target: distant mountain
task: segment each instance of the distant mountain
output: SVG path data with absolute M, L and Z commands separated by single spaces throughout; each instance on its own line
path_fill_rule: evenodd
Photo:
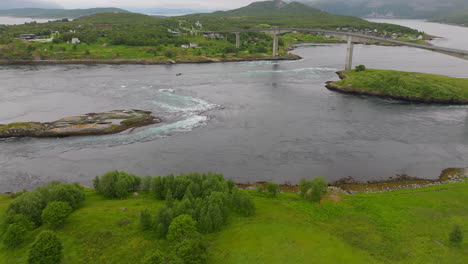
M 437 22 L 462 25 L 468 26 L 468 9 L 464 9 L 466 10 L 457 11 L 443 16 L 439 16 L 432 19 L 429 21 Z
M 357 0 L 299 0 L 299 1 L 331 13 L 345 15 L 349 15 L 363 17 L 382 17 L 421 18 L 430 18 L 450 13 L 457 10 L 468 8 L 468 0 L 446 0 L 442 1 L 438 0 Z
M 51 8 L 56 9 L 63 8 L 59 5 L 45 0 L 1 0 L 0 3 L 0 10 L 8 9 L 23 8 Z
M 324 13 L 320 10 L 303 4 L 298 2 L 293 2 L 289 3 L 278 0 L 273 1 L 269 1 L 255 2 L 247 6 L 240 8 L 232 10 L 226 11 L 222 11 L 214 12 L 213 15 L 232 16 L 275 16 L 304 15 L 314 15 Z
M 102 8 L 80 9 L 52 9 L 30 8 L 20 8 L 18 9 L 0 10 L 0 15 L 7 16 L 23 17 L 42 18 L 76 18 L 101 13 L 129 13 L 129 11 L 121 9 L 115 8 Z

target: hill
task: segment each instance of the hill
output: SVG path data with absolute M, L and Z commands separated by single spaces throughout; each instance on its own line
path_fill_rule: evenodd
M 82 24 L 86 24 L 91 23 L 89 24 L 104 25 L 130 25 L 135 26 L 144 24 L 147 25 L 160 24 L 162 19 L 157 17 L 142 14 L 132 13 L 99 13 L 79 18 L 73 21 L 75 23 Z
M 312 6 L 334 14 L 349 15 L 363 17 L 382 17 L 419 18 L 430 18 L 450 13 L 463 8 L 468 8 L 468 1 L 464 0 L 448 0 L 444 1 L 432 0 L 388 0 L 384 1 L 376 0 L 298 0 Z
M 245 7 L 227 11 L 220 11 L 208 14 L 196 14 L 179 17 L 175 19 L 184 19 L 193 22 L 198 20 L 208 29 L 212 30 L 231 29 L 263 28 L 268 27 L 286 27 L 309 28 L 317 28 L 330 29 L 334 30 L 339 27 L 348 27 L 360 29 L 366 28 L 416 34 L 417 32 L 408 28 L 395 25 L 372 23 L 357 17 L 330 14 L 302 3 L 296 2 L 287 3 L 280 0 L 274 1 L 269 1 L 255 2 Z
M 21 17 L 44 18 L 72 18 L 72 19 L 80 17 L 87 16 L 100 13 L 128 13 L 129 11 L 117 8 L 102 8 L 80 9 L 53 9 L 31 8 L 20 8 L 16 9 L 0 10 L 0 15 L 9 16 Z
M 463 9 L 465 10 L 458 11 L 447 15 L 435 17 L 429 21 L 444 23 L 453 24 L 463 25 L 467 26 L 468 24 L 468 9 Z

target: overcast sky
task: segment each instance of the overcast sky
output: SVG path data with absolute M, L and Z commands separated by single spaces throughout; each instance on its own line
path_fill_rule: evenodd
M 229 9 L 241 7 L 256 1 L 253 0 L 182 0 L 48 0 L 46 1 L 56 3 L 66 8 L 80 8 L 103 7 L 139 8 L 189 8 L 218 9 Z

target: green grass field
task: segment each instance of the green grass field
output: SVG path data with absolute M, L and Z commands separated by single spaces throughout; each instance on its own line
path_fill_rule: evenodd
M 221 232 L 210 234 L 205 236 L 208 245 L 209 263 L 427 263 L 468 263 L 468 181 L 410 190 L 403 190 L 381 193 L 346 195 L 340 195 L 341 201 L 336 202 L 330 200 L 317 204 L 301 199 L 297 193 L 280 193 L 277 198 L 268 198 L 254 191 L 248 191 L 254 198 L 257 209 L 256 215 L 249 217 L 239 217 L 231 214 L 228 225 L 223 228 Z M 84 205 L 67 219 L 64 226 L 56 230 L 63 241 L 65 257 L 63 263 L 139 263 L 145 253 L 159 247 L 165 242 L 154 239 L 151 234 L 143 234 L 138 227 L 138 214 L 144 207 L 154 210 L 163 204 L 145 194 L 125 200 L 106 200 L 89 189 Z M 28 247 L 42 227 L 30 235 L 25 243 L 12 251 L 0 246 L 0 263 L 26 263 Z M 454 224 L 460 224 L 464 229 L 465 239 L 461 246 L 454 246 L 449 243 L 448 236 Z M 0 214 L 12 200 L 8 196 L 0 196 Z
M 344 87 L 350 85 L 355 88 L 363 90 L 383 92 L 390 95 L 409 96 L 424 98 L 451 99 L 468 99 L 468 79 L 460 78 L 456 78 L 438 75 L 421 73 L 369 69 L 360 72 L 352 71 L 347 71 L 343 73 L 350 77 L 334 83 Z

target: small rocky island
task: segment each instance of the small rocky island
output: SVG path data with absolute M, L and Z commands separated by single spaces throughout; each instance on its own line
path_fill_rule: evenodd
M 43 123 L 39 122 L 27 122 L 13 123 L 4 125 L 0 125 L 0 138 L 17 137 L 65 137 L 72 136 L 95 135 L 114 134 L 124 131 L 128 129 L 163 122 L 160 118 L 153 116 L 151 112 L 139 110 L 114 110 L 101 113 L 91 113 L 81 116 L 68 117 L 56 121 Z

